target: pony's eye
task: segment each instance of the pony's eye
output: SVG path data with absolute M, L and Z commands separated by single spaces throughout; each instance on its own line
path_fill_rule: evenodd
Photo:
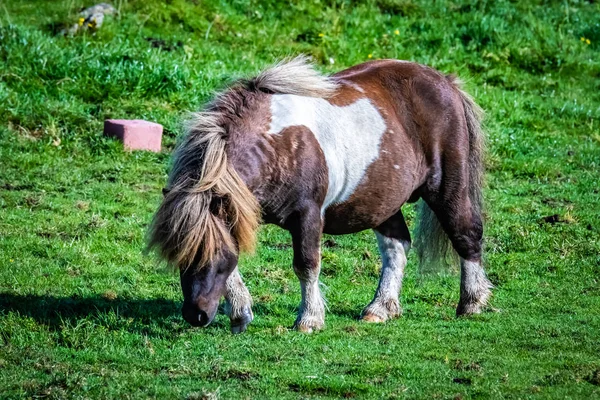
M 162 191 L 163 196 L 166 196 L 170 191 L 169 189 L 165 188 L 163 188 Z

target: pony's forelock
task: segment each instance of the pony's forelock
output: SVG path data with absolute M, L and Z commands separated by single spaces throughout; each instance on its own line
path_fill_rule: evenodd
M 195 114 L 186 124 L 187 132 L 175 153 L 173 165 L 168 184 L 169 189 L 153 221 L 150 231 L 149 248 L 156 247 L 165 259 L 179 268 L 186 268 L 192 265 L 200 268 L 213 260 L 223 250 L 237 253 L 241 251 L 250 251 L 254 249 L 255 233 L 259 223 L 260 209 L 256 199 L 228 161 L 226 150 L 226 139 L 225 130 L 219 123 L 220 115 L 215 112 L 201 112 Z

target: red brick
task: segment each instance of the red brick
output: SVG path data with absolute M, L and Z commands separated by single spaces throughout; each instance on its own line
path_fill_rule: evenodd
M 110 137 L 114 137 L 123 142 L 125 150 L 146 150 L 156 152 L 160 152 L 161 148 L 161 144 L 163 127 L 159 124 L 142 120 L 116 120 L 111 119 L 105 120 L 104 127 L 104 134 Z

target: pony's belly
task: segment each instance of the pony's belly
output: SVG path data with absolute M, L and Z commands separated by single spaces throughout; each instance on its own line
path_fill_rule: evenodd
M 399 211 L 403 204 L 410 200 L 414 201 L 418 196 L 415 192 L 415 187 L 420 186 L 420 181 L 415 179 L 418 174 L 414 168 L 414 164 L 408 160 L 413 159 L 405 153 L 404 161 L 397 164 L 385 159 L 378 159 L 370 167 L 365 179 L 346 201 L 326 207 L 324 213 L 324 232 L 330 234 L 345 234 L 358 232 L 367 229 L 376 228 Z M 401 159 L 400 154 L 391 153 L 387 154 L 394 159 Z
M 398 212 L 405 199 L 399 198 L 386 198 L 379 201 L 350 201 L 332 206 L 328 207 L 325 211 L 324 216 L 324 233 L 338 235 L 356 233 L 368 229 L 373 229 L 380 225 L 389 218 Z

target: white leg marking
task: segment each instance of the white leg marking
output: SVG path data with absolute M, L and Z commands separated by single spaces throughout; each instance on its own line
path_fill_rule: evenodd
M 363 311 L 363 320 L 370 322 L 383 322 L 390 318 L 400 315 L 401 311 L 399 301 L 399 295 L 401 288 L 404 270 L 405 266 L 407 262 L 406 253 L 410 245 L 410 243 L 387 237 L 376 232 L 380 254 L 382 259 L 382 267 L 379 284 L 374 299 Z
M 324 325 L 324 316 L 325 312 L 324 307 L 324 301 L 320 292 L 318 276 L 320 268 L 315 272 L 311 273 L 307 278 L 300 278 L 301 293 L 302 298 L 298 315 L 295 325 L 296 329 L 301 331 L 310 333 L 314 330 L 320 330 Z
M 329 183 L 325 199 L 322 208 L 322 213 L 329 205 L 341 203 L 350 197 L 365 175 L 369 165 L 379 157 L 380 144 L 383 136 L 387 129 L 386 124 L 379 111 L 367 98 L 362 98 L 347 106 L 334 106 L 325 99 L 292 95 L 273 95 L 271 99 L 271 117 L 270 134 L 277 134 L 287 127 L 294 126 L 307 126 L 315 136 L 324 154 L 327 163 Z
M 493 286 L 486 276 L 480 262 L 468 261 L 461 258 L 461 280 L 460 301 L 457 310 L 457 315 L 464 315 L 480 313 L 490 297 Z
M 226 282 L 226 292 L 225 297 L 226 299 L 225 310 L 231 321 L 231 331 L 234 333 L 240 333 L 246 330 L 247 326 L 254 318 L 251 308 L 252 304 L 252 299 L 250 294 L 244 283 L 237 266 Z

